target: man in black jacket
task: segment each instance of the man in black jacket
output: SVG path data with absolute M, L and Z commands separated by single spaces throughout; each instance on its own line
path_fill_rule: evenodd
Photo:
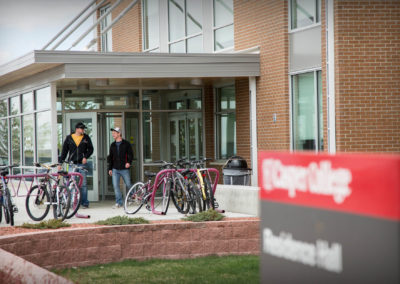
M 64 142 L 61 154 L 59 158 L 59 164 L 66 160 L 67 155 L 70 154 L 66 162 L 72 162 L 83 168 L 87 168 L 87 160 L 92 154 L 94 150 L 90 137 L 84 133 L 86 126 L 82 122 L 78 122 L 75 127 L 75 132 L 67 136 Z M 88 208 L 89 204 L 87 197 L 87 171 L 79 169 L 77 170 L 83 177 L 83 181 L 81 189 L 81 204 L 83 208 Z
M 130 143 L 122 138 L 120 127 L 111 128 L 112 135 L 115 140 L 110 146 L 110 149 L 108 159 L 108 172 L 111 177 L 112 175 L 112 181 L 114 189 L 116 199 L 116 203 L 113 207 L 114 209 L 122 207 L 123 203 L 122 195 L 120 189 L 120 177 L 123 177 L 124 182 L 128 189 L 131 187 L 130 171 L 129 171 L 133 158 L 133 153 L 132 148 Z

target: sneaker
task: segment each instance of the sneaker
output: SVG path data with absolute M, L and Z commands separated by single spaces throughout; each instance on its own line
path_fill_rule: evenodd
M 83 209 L 87 209 L 90 207 L 87 205 L 81 205 L 80 207 Z
M 111 208 L 114 209 L 120 208 L 123 206 L 117 203 Z

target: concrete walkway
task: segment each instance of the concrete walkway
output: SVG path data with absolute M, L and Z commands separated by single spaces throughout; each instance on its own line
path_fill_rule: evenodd
M 74 217 L 65 221 L 70 224 L 81 223 L 94 223 L 100 220 L 104 220 L 110 217 L 119 216 L 142 217 L 148 220 L 178 220 L 186 216 L 177 211 L 173 203 L 170 204 L 167 215 L 159 215 L 153 214 L 144 207 L 137 213 L 133 215 L 128 215 L 125 213 L 123 208 L 111 209 L 115 202 L 106 200 L 108 201 L 95 202 L 91 202 L 88 209 L 79 209 L 78 213 L 81 215 L 89 215 L 91 218 L 80 218 Z M 22 225 L 24 223 L 39 223 L 30 219 L 25 208 L 25 197 L 18 197 L 14 199 L 20 211 L 14 215 L 14 221 L 16 226 Z M 230 212 L 226 212 L 223 214 L 227 217 L 254 217 L 254 215 L 245 214 Z M 49 213 L 45 220 L 52 218 L 53 214 L 52 209 L 50 209 Z M 3 216 L 0 227 L 11 226 L 6 224 Z

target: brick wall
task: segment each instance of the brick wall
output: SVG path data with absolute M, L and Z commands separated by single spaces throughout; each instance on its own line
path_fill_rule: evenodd
M 112 52 L 142 52 L 142 38 L 141 15 L 141 1 L 137 1 L 137 4 L 132 7 L 112 28 Z M 130 3 L 129 1 L 122 1 L 122 3 L 115 8 L 111 13 L 113 21 Z M 110 5 L 112 6 L 117 0 L 111 0 L 102 6 Z M 101 50 L 101 41 L 100 37 L 97 44 L 98 50 Z M 100 31 L 100 26 L 98 26 L 97 31 L 98 36 L 100 36 Z M 97 18 L 101 17 L 100 16 L 99 9 L 97 12 Z
M 161 224 L 114 226 L 78 229 L 68 229 L 36 233 L 27 233 L 14 236 L 0 236 L 0 248 L 23 258 L 28 261 L 47 269 L 77 266 L 83 266 L 120 261 L 126 259 L 133 259 L 142 260 L 154 258 L 162 258 L 171 259 L 190 258 L 210 255 L 259 254 L 259 221 L 221 221 L 217 222 L 202 222 L 198 223 L 188 222 Z
M 234 22 L 235 50 L 241 50 L 255 46 L 260 46 L 260 69 L 261 75 L 257 79 L 257 108 L 258 150 L 290 150 L 289 97 L 288 68 L 288 5 L 287 1 L 278 0 L 262 1 L 248 1 L 234 0 Z M 242 127 L 237 129 L 237 133 L 248 130 L 248 125 L 246 129 Z M 277 119 L 276 123 L 273 122 L 273 116 L 275 112 Z M 240 97 L 244 93 L 238 93 Z M 242 88 L 237 85 L 237 88 Z
M 336 105 L 337 109 L 336 116 L 337 151 L 363 151 L 400 152 L 400 58 L 399 54 L 400 46 L 400 1 L 335 1 L 335 47 Z

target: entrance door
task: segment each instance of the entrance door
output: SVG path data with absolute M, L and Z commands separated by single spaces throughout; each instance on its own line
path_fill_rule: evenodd
M 201 113 L 189 113 L 175 114 L 177 113 L 169 115 L 169 125 L 168 125 L 170 144 L 169 152 L 169 156 L 171 161 L 175 161 L 185 157 L 191 159 L 199 159 L 203 154 L 202 124 L 202 120 Z
M 97 146 L 98 142 L 97 121 L 97 114 L 85 112 L 86 113 L 67 113 L 66 116 L 65 125 L 66 133 L 69 134 L 75 131 L 75 125 L 79 122 L 83 122 L 87 128 L 85 132 L 91 139 L 93 144 L 94 150 L 92 156 L 88 159 L 89 171 L 87 175 L 88 197 L 89 201 L 98 201 L 99 197 L 98 188 L 99 188 L 98 169 L 97 152 L 98 148 Z

